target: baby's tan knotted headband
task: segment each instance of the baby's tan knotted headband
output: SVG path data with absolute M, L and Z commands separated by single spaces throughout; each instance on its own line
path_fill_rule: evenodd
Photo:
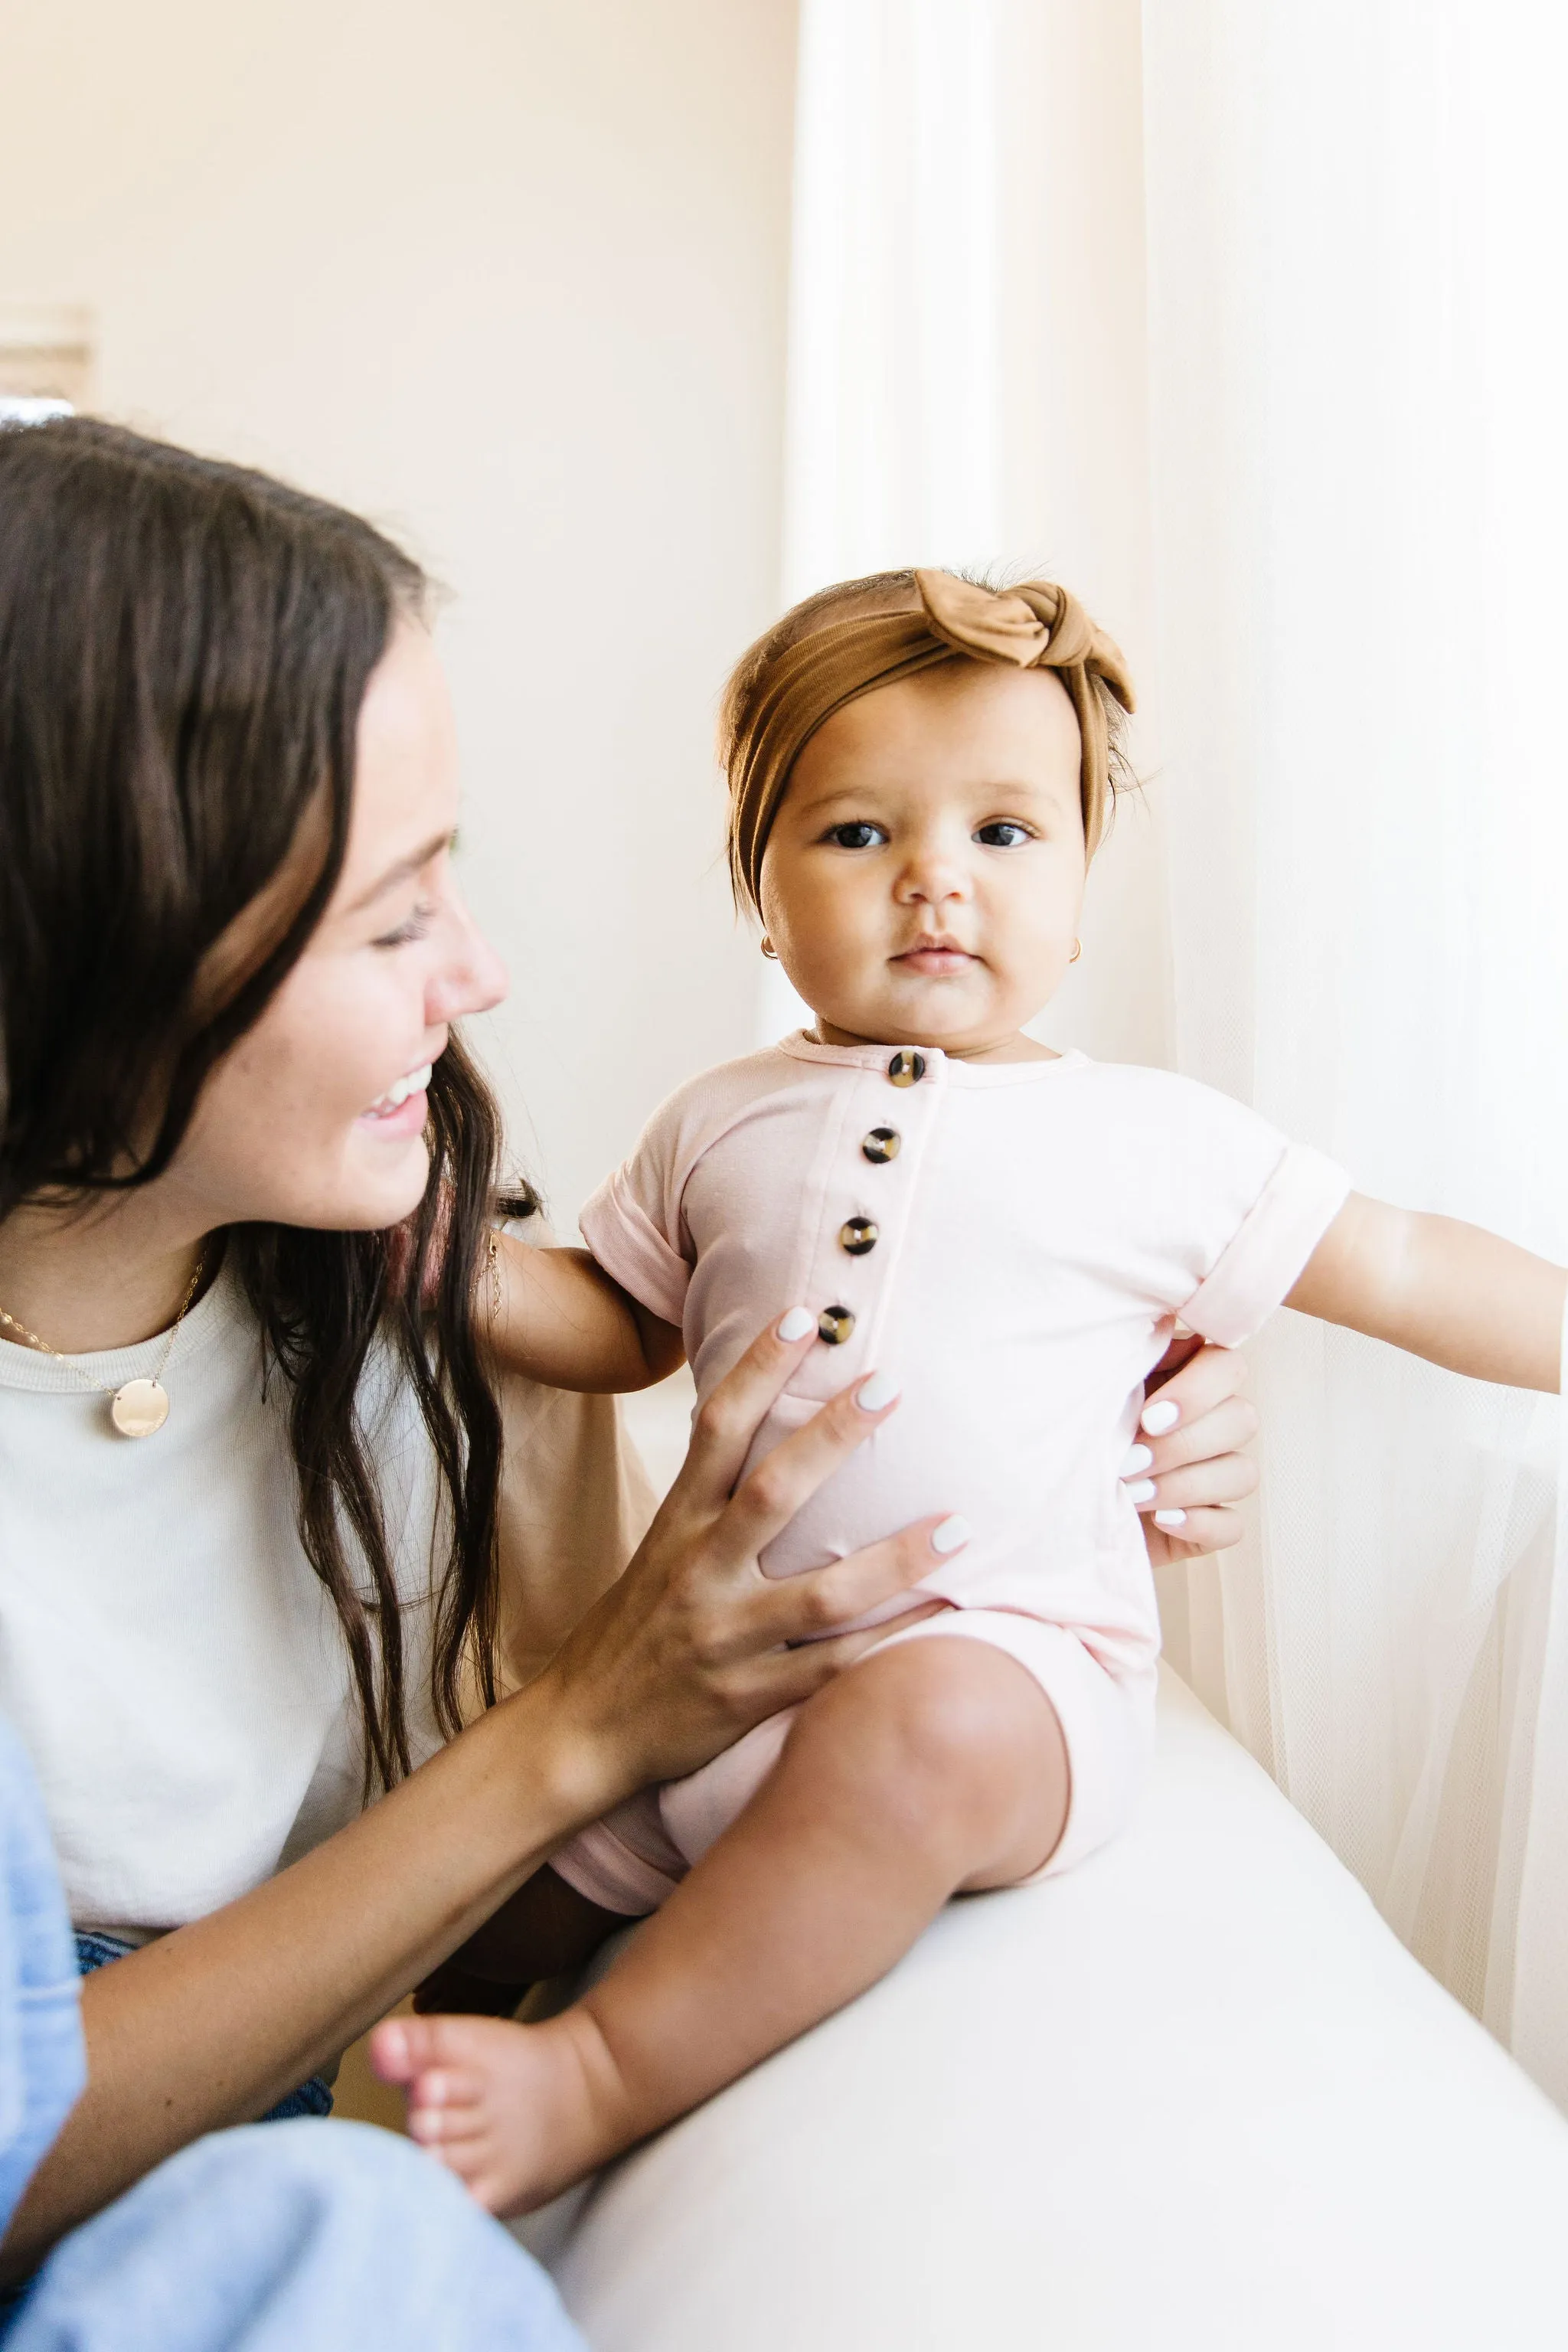
M 1077 712 L 1081 741 L 1080 792 L 1087 847 L 1091 856 L 1100 841 L 1111 799 L 1110 754 L 1116 719 L 1135 707 L 1131 687 L 1121 652 L 1065 587 L 1037 581 L 996 593 L 941 571 L 919 570 L 897 583 L 912 582 L 921 602 L 901 609 L 858 611 L 835 621 L 829 604 L 821 625 L 790 637 L 788 617 L 740 664 L 726 700 L 725 755 L 731 795 L 731 864 L 736 896 L 759 911 L 763 852 L 795 762 L 807 740 L 835 712 L 868 692 L 959 657 L 1058 671 Z

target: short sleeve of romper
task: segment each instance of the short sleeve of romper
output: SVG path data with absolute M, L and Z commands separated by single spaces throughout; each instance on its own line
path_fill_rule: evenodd
M 1119 1129 L 1128 1193 L 1127 1234 L 1142 1262 L 1138 1270 L 1154 1298 L 1207 1340 L 1234 1347 L 1251 1338 L 1290 1290 L 1350 1192 L 1350 1178 L 1337 1163 L 1316 1150 L 1290 1141 L 1257 1113 L 1215 1090 L 1172 1074 L 1094 1065 L 1094 1073 L 1124 1097 L 1111 1123 Z
M 680 1325 L 694 1257 L 681 1215 L 681 1196 L 689 1171 L 715 1129 L 710 1095 L 727 1071 L 716 1071 L 679 1089 L 654 1114 L 631 1156 L 607 1178 L 580 1213 L 579 1227 L 594 1257 L 630 1296 L 668 1323 Z

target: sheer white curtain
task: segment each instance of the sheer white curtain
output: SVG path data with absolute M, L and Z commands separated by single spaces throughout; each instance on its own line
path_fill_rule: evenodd
M 988 561 L 997 543 L 994 86 L 992 14 L 988 0 L 801 0 L 793 218 L 781 606 L 834 582 L 926 560 L 961 567 Z M 813 1018 L 774 966 L 760 980 L 759 1035 L 764 1044 Z
M 994 87 L 992 15 L 986 0 L 802 0 L 792 262 L 784 589 L 788 603 L 829 582 L 906 564 L 911 536 L 942 563 L 985 561 L 997 544 Z
M 1568 797 L 1555 690 L 1568 614 L 1568 373 L 1556 299 L 1568 195 L 1561 20 L 1523 0 L 804 0 L 792 333 L 786 595 L 855 571 L 911 561 L 1027 562 L 1072 580 L 1125 642 L 1156 722 L 1142 738 L 1151 810 L 1129 812 L 1095 891 L 1086 959 L 1046 1033 L 1123 1058 L 1172 1059 L 1346 1160 L 1363 1189 L 1488 1222 L 1552 1255 L 1568 1257 L 1568 1090 L 1559 1075 L 1568 1006 Z M 1557 1407 L 1477 1387 L 1286 1317 L 1254 1351 L 1266 1420 L 1264 1505 L 1247 1550 L 1165 1580 L 1171 1654 L 1352 1865 L 1416 1952 L 1568 2103 L 1568 1579 L 1555 1525 Z
M 1568 1256 L 1568 813 L 1559 690 L 1568 614 L 1564 349 L 1558 297 L 1568 205 L 1563 112 L 1567 44 L 1559 13 L 1501 0 L 1484 11 L 1442 0 L 1144 0 L 1143 24 L 1155 559 L 1179 1063 L 1345 1160 L 1363 1190 L 1488 1223 L 1558 1258 Z M 1349 1863 L 1416 1953 L 1568 2100 L 1568 1830 L 1558 1757 L 1568 1704 L 1553 1524 L 1556 1406 L 1489 1391 L 1287 1316 L 1255 1349 L 1266 1431 L 1259 1538 L 1245 1556 L 1190 1572 L 1170 1612 L 1173 1651 Z

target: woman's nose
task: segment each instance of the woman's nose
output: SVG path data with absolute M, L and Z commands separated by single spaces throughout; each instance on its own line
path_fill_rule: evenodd
M 449 950 L 431 980 L 427 992 L 426 1017 L 430 1026 L 437 1026 L 489 1009 L 505 998 L 510 977 L 502 959 L 479 928 L 461 896 L 454 889 L 449 898 Z

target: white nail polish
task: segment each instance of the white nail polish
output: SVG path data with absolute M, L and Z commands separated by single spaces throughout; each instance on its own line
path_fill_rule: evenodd
M 1153 1499 L 1157 1491 L 1156 1481 L 1146 1479 L 1126 1484 L 1124 1489 L 1129 1499 L 1135 1505 L 1142 1505 Z
M 1180 1406 L 1173 1401 L 1156 1401 L 1146 1407 L 1141 1417 L 1140 1426 L 1150 1435 L 1158 1436 L 1167 1433 L 1175 1426 L 1180 1418 Z
M 776 1336 L 783 1343 L 789 1344 L 796 1342 L 816 1328 L 816 1319 L 803 1306 L 789 1309 L 777 1326 Z
M 1173 1530 L 1178 1529 L 1185 1525 L 1188 1515 L 1184 1509 L 1172 1508 L 1155 1512 L 1152 1516 L 1154 1524 L 1163 1529 Z
M 972 1535 L 970 1525 L 961 1515 L 952 1515 L 942 1522 L 932 1531 L 930 1538 L 931 1549 L 940 1556 L 949 1555 L 969 1541 Z
M 1136 1443 L 1130 1450 L 1121 1466 L 1121 1476 L 1124 1478 L 1130 1477 L 1148 1469 L 1152 1464 L 1153 1454 L 1150 1446 Z
M 857 1392 L 856 1402 L 860 1409 L 869 1413 L 879 1412 L 896 1399 L 900 1393 L 900 1385 L 891 1375 L 877 1370 L 865 1380 Z

